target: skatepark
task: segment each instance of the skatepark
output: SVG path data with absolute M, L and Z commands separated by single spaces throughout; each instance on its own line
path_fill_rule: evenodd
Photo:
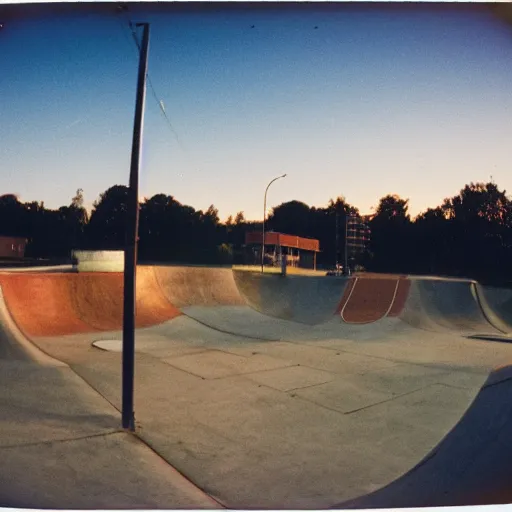
M 192 266 L 138 266 L 137 273 L 135 409 L 136 435 L 120 429 L 123 274 L 119 272 L 77 272 L 70 268 L 0 273 L 1 454 L 0 506 L 51 508 L 378 508 L 488 504 L 512 502 L 509 481 L 512 447 L 509 434 L 511 420 L 512 290 L 487 287 L 470 280 L 397 275 L 312 276 L 268 274 L 235 269 Z

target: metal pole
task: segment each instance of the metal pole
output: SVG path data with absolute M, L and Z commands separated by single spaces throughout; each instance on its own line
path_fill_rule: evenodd
M 265 235 L 265 229 L 266 207 L 266 203 L 267 193 L 270 186 L 273 182 L 281 178 L 287 177 L 287 173 L 277 177 L 270 181 L 266 188 L 264 196 L 264 210 L 263 214 L 262 233 L 261 256 L 261 271 L 263 274 L 264 270 L 264 257 Z
M 348 219 L 349 217 L 347 213 L 345 213 L 345 237 L 344 258 L 344 274 L 348 276 Z
M 336 217 L 335 218 L 336 222 L 335 226 L 336 234 L 335 232 L 336 237 L 335 248 L 335 253 L 336 251 L 335 257 L 336 273 L 340 272 L 339 271 L 339 214 L 337 210 L 335 210 Z
M 134 431 L 135 429 L 134 402 L 134 375 L 136 282 L 136 270 L 139 212 L 138 198 L 140 157 L 145 101 L 147 65 L 149 42 L 149 23 L 137 23 L 136 27 L 143 26 L 143 33 L 140 54 L 133 135 L 128 197 L 126 243 L 124 254 L 124 289 L 123 322 L 122 382 L 122 427 Z
M 261 271 L 263 274 L 264 270 L 264 256 L 265 234 L 265 228 L 266 206 L 266 197 L 269 184 L 266 189 L 264 197 L 264 209 L 263 216 L 262 233 L 262 237 L 261 258 Z

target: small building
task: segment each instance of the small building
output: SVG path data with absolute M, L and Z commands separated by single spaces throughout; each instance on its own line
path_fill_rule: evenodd
M 27 238 L 16 237 L 0 236 L 0 258 L 19 259 L 24 258 L 26 246 L 28 242 Z
M 279 266 L 281 265 L 282 254 L 286 254 L 286 262 L 288 266 L 306 268 L 316 269 L 316 258 L 317 254 L 320 250 L 319 241 L 315 239 L 306 238 L 280 233 L 270 231 L 265 233 L 265 244 L 264 248 L 265 254 L 264 260 L 266 265 Z M 253 259 L 252 264 L 261 264 L 262 236 L 262 232 L 253 231 L 255 232 L 247 232 L 245 238 L 245 243 L 249 253 L 248 258 Z

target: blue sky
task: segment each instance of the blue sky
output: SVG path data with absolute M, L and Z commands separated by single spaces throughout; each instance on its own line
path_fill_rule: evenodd
M 243 210 L 249 219 L 261 220 L 264 187 L 275 176 L 287 172 L 289 177 L 274 184 L 268 195 L 269 208 L 294 198 L 319 207 L 340 194 L 366 214 L 385 195 L 393 192 L 409 199 L 412 215 L 437 204 L 471 181 L 487 181 L 491 176 L 502 188 L 512 189 L 510 166 L 512 154 L 512 31 L 489 12 L 457 3 L 453 7 L 344 4 L 281 4 L 278 9 L 267 6 L 187 6 L 128 4 L 133 20 L 151 22 L 149 73 L 157 93 L 163 101 L 180 142 L 169 129 L 149 89 L 147 97 L 140 188 L 141 197 L 163 192 L 200 210 L 214 203 L 222 220 Z M 83 188 L 88 206 L 109 186 L 128 182 L 138 56 L 125 19 L 112 4 L 103 10 L 69 7 L 57 15 L 46 6 L 0 9 L 0 20 L 5 24 L 0 33 L 0 193 L 18 193 L 23 201 L 43 200 L 48 208 L 68 204 L 76 189 Z

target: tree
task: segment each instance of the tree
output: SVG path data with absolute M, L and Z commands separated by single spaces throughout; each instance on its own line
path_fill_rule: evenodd
M 453 243 L 451 226 L 442 208 L 439 206 L 435 208 L 429 208 L 415 218 L 411 231 L 410 242 L 410 267 L 412 271 L 422 274 L 443 274 L 450 273 L 449 269 L 453 266 L 451 262 L 453 255 L 452 251 Z
M 30 235 L 30 227 L 28 222 L 28 218 L 26 210 L 24 206 L 19 200 L 18 196 L 11 194 L 7 194 L 0 196 L 0 234 L 5 236 L 26 237 Z
M 364 264 L 369 270 L 385 272 L 414 273 L 469 277 L 487 282 L 498 283 L 512 278 L 512 204 L 506 193 L 493 182 L 466 184 L 457 195 L 445 199 L 441 205 L 427 209 L 412 221 L 409 214 L 409 201 L 391 193 L 380 199 L 370 220 L 371 242 Z M 71 249 L 78 247 L 94 249 L 123 249 L 125 245 L 128 188 L 117 184 L 105 191 L 94 204 L 90 219 L 85 209 L 82 189 L 78 189 L 68 205 L 50 211 L 41 201 L 23 202 L 14 194 L 0 195 L 0 235 L 25 237 L 29 239 L 26 256 L 51 258 L 68 258 Z M 234 217 L 230 215 L 224 224 L 219 223 L 218 211 L 212 203 L 206 211 L 198 211 L 167 194 L 157 194 L 140 204 L 139 257 L 147 261 L 169 261 L 204 264 L 242 262 L 246 231 L 261 230 L 261 222 L 248 222 L 241 210 Z M 311 207 L 300 201 L 285 202 L 272 209 L 266 224 L 267 229 L 294 235 L 319 239 L 321 251 L 317 262 L 331 268 L 337 258 L 342 262 L 345 239 L 345 223 L 348 214 L 359 215 L 358 209 L 349 204 L 341 194 L 322 207 Z
M 411 221 L 408 211 L 408 199 L 404 199 L 395 194 L 389 194 L 380 199 L 373 216 L 369 223 L 371 231 L 371 238 L 369 246 L 369 250 L 372 255 L 371 260 L 365 261 L 367 268 L 378 272 L 408 272 L 411 268 L 411 256 L 410 252 L 412 240 Z
M 507 263 L 512 255 L 510 249 L 512 245 L 511 231 L 512 223 L 512 205 L 506 194 L 505 190 L 501 191 L 494 182 L 487 183 L 471 183 L 463 188 L 458 195 L 444 200 L 441 209 L 448 220 L 451 231 L 452 243 L 452 264 L 451 273 L 479 279 L 487 275 L 503 273 L 508 267 Z
M 13 194 L 5 194 L 0 196 L 0 207 L 4 208 L 7 207 L 17 207 L 21 204 L 17 195 Z
M 198 231 L 196 234 L 197 245 L 196 246 L 196 256 L 199 262 L 203 263 L 214 262 L 219 262 L 219 253 L 218 246 L 221 241 L 222 231 L 219 222 L 218 211 L 214 205 L 210 205 L 206 212 L 199 211 L 199 222 Z
M 244 256 L 245 232 L 249 229 L 243 212 L 239 210 L 234 219 L 231 214 L 224 225 L 219 225 L 217 229 L 218 237 L 219 240 L 224 242 L 219 248 L 219 258 L 222 263 L 230 262 L 231 263 L 244 263 Z
M 197 232 L 198 219 L 197 212 L 192 208 L 181 204 L 171 196 L 163 194 L 157 194 L 143 202 L 141 206 L 139 230 L 140 240 L 140 258 L 155 261 L 187 261 L 194 250 L 195 237 Z
M 128 187 L 121 185 L 115 185 L 100 195 L 100 197 L 94 204 L 89 223 L 86 232 L 87 243 L 91 248 L 107 250 L 117 250 L 124 249 L 126 241 L 127 208 L 129 191 Z
M 379 203 L 376 209 L 376 213 L 375 218 L 390 220 L 410 221 L 410 217 L 408 213 L 408 206 L 409 200 L 400 198 L 397 194 L 391 194 L 393 195 L 388 195 L 380 199 Z
M 71 248 L 80 248 L 83 244 L 85 231 L 88 221 L 88 216 L 87 211 L 84 207 L 84 198 L 82 189 L 78 189 L 74 197 L 72 198 L 70 206 L 62 212 L 66 219 L 66 223 L 68 224 L 71 235 Z
M 76 194 L 72 199 L 71 207 L 78 209 L 83 208 L 84 201 L 83 190 L 84 189 L 77 189 Z
M 330 199 L 328 203 L 327 210 L 330 211 L 335 212 L 339 214 L 346 215 L 359 215 L 359 210 L 353 206 L 349 204 L 344 196 L 337 196 L 336 200 Z
M 243 211 L 239 211 L 236 215 L 235 217 L 234 224 L 237 225 L 245 224 L 246 222 L 245 216 Z
M 302 202 L 294 200 L 280 204 L 279 206 L 273 208 L 266 222 L 267 228 L 269 230 L 306 237 L 312 235 L 312 229 L 313 225 L 309 206 Z
M 231 245 L 230 244 L 222 243 L 218 248 L 218 256 L 217 258 L 219 263 L 224 264 L 232 264 L 233 262 L 233 249 Z

